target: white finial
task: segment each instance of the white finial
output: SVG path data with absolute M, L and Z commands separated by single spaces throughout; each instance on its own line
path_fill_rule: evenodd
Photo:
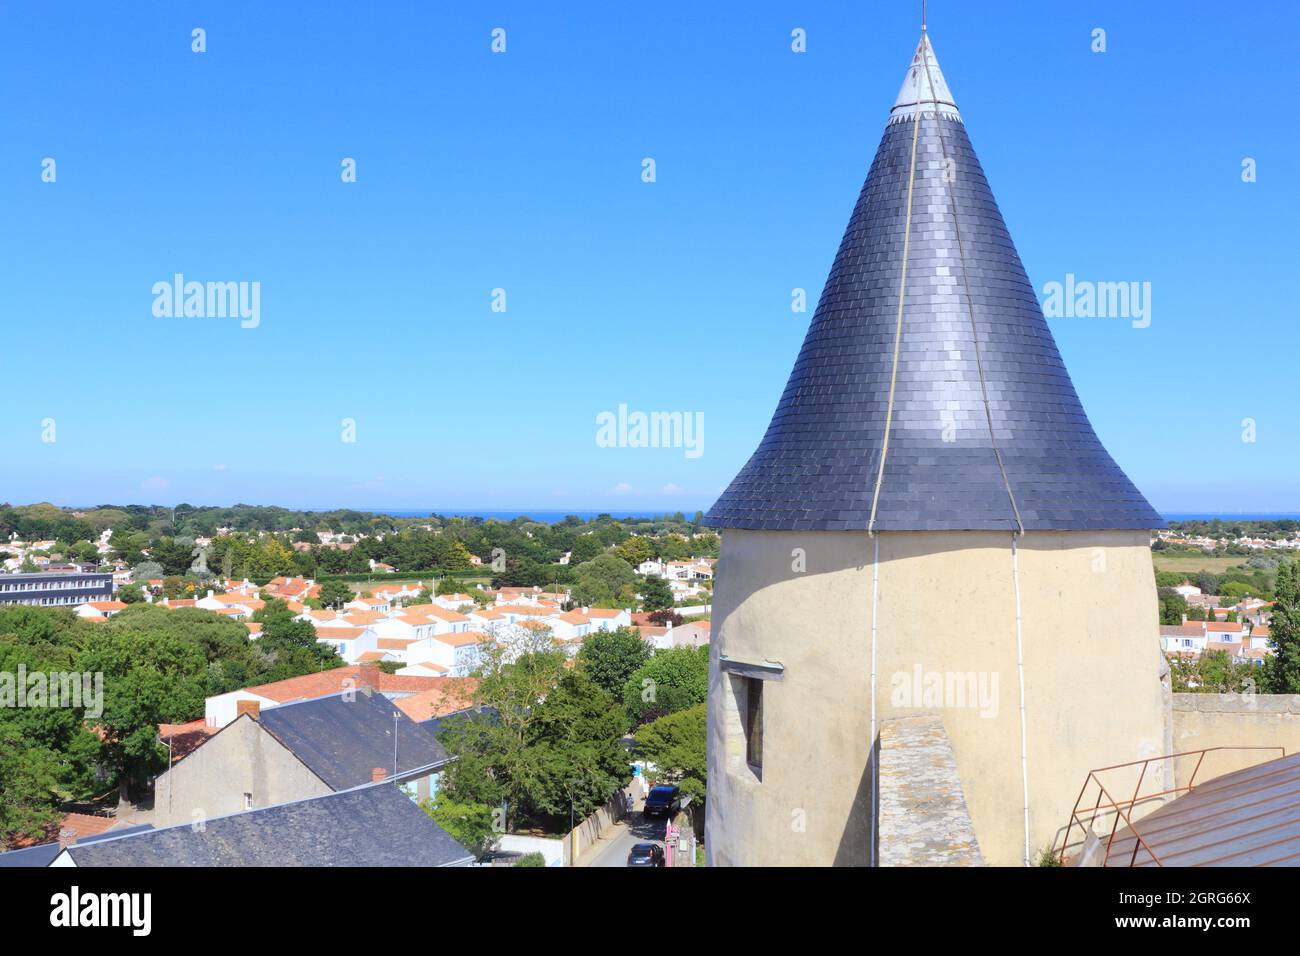
M 890 114 L 890 123 L 914 116 L 918 109 L 927 112 L 933 112 L 937 109 L 940 114 L 960 121 L 961 118 L 952 95 L 940 69 L 927 33 L 923 33 L 915 54 L 905 76 L 898 96 Z

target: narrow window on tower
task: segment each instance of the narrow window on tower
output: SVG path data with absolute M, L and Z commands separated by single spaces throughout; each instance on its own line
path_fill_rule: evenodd
M 755 678 L 743 678 L 745 689 L 744 727 L 746 740 L 746 760 L 751 769 L 757 773 L 761 772 L 762 764 L 763 724 L 763 681 Z

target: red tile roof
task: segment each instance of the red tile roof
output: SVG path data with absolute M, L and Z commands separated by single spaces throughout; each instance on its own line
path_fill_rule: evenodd
M 409 717 L 417 722 L 447 715 L 470 707 L 473 703 L 473 695 L 478 682 L 472 678 L 439 677 L 428 679 L 439 682 L 436 686 L 416 694 L 396 699 L 392 702 Z
M 110 829 L 119 822 L 115 817 L 111 817 L 71 812 L 64 815 L 60 823 L 60 830 L 71 830 L 77 839 L 82 839 L 100 834 Z
M 363 677 L 361 665 L 352 665 L 301 676 L 277 682 L 245 688 L 246 692 L 281 703 L 327 696 L 358 685 Z M 396 692 L 417 692 L 431 688 L 429 682 L 435 678 L 404 676 L 385 674 L 376 667 L 370 667 L 369 675 L 374 685 L 381 693 Z
M 217 732 L 220 728 L 207 726 L 204 717 L 187 723 L 175 724 L 162 723 L 158 725 L 159 735 L 165 743 L 170 743 L 173 763 L 185 757 Z
M 464 632 L 436 635 L 430 639 L 454 647 L 483 643 L 492 641 L 491 637 L 483 632 L 475 631 L 464 631 Z

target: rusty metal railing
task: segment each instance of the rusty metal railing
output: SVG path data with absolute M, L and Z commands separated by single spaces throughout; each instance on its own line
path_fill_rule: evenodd
M 1216 746 L 1127 762 L 1089 771 L 1076 802 L 1063 838 L 1057 861 L 1065 865 L 1067 851 L 1071 848 L 1070 837 L 1076 824 L 1085 834 L 1079 846 L 1086 842 L 1086 834 L 1093 831 L 1093 824 L 1100 813 L 1113 812 L 1113 819 L 1101 865 L 1108 865 L 1121 818 L 1125 823 L 1128 831 L 1135 839 L 1127 866 L 1135 866 L 1139 849 L 1145 850 L 1155 865 L 1163 867 L 1163 863 L 1135 826 L 1130 815 L 1134 805 L 1175 794 L 1191 792 L 1200 769 L 1207 753 L 1219 751 L 1279 751 L 1282 758 L 1286 756 L 1285 748 L 1280 746 Z M 1151 762 L 1197 756 L 1196 763 L 1186 785 L 1146 794 L 1140 792 Z M 1124 800 L 1116 800 L 1099 777 L 1099 774 L 1140 766 L 1132 797 Z M 1080 809 L 1091 782 L 1098 788 L 1097 800 L 1091 809 Z M 1086 824 L 1080 817 L 1091 813 Z M 1109 802 L 1103 804 L 1103 797 Z

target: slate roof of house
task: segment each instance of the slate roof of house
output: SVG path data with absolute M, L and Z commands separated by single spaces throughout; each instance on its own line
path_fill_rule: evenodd
M 711 509 L 705 523 L 714 527 L 783 530 L 865 530 L 868 526 L 884 434 L 893 359 L 910 158 L 918 90 L 921 96 L 911 235 L 892 424 L 874 526 L 883 531 L 1016 529 L 1008 483 L 1026 530 L 1161 529 L 1165 523 L 1104 449 L 1083 409 L 928 42 L 922 39 L 839 247 L 804 342 L 768 429 L 756 451 Z M 931 87 L 922 76 L 925 52 L 941 102 L 938 113 L 924 102 Z M 1006 467 L 1003 481 L 990 431 Z
M 63 847 L 56 841 L 0 853 L 0 868 L 17 867 L 47 867 L 58 857 Z M 103 831 L 89 836 L 78 836 L 76 845 L 82 846 L 111 838 L 144 832 L 153 829 L 149 824 L 135 826 Z
M 472 863 L 471 855 L 392 783 L 381 783 L 300 801 L 208 819 L 202 831 L 187 824 L 116 838 L 111 833 L 93 843 L 75 845 L 67 851 L 78 867 L 111 866 L 386 866 L 436 867 Z
M 337 791 L 358 786 L 371 780 L 373 768 L 382 767 L 391 774 L 396 763 L 397 776 L 447 761 L 449 756 L 435 737 L 408 717 L 380 693 L 348 692 L 289 704 L 262 711 L 258 722 L 327 785 Z

